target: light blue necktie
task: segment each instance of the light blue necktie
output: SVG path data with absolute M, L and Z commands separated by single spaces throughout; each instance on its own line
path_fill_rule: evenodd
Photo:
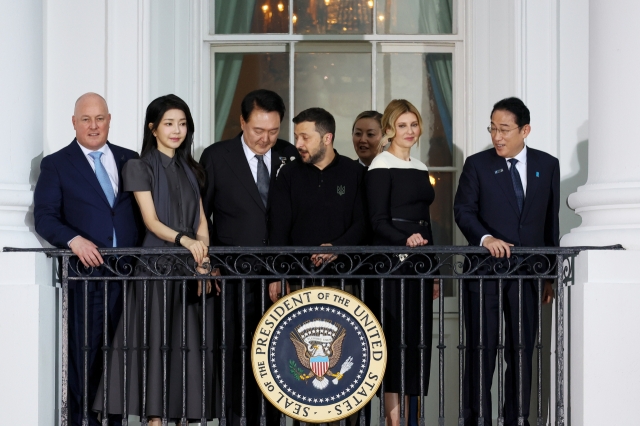
M 95 173 L 99 183 L 102 188 L 109 203 L 112 208 L 115 201 L 115 194 L 108 174 L 104 166 L 101 161 L 103 153 L 98 151 L 89 153 L 89 154 L 94 160 Z M 116 247 L 116 239 L 115 228 L 113 234 L 113 247 Z

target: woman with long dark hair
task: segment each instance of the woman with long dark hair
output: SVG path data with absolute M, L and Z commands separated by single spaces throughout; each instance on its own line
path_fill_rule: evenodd
M 192 276 L 196 270 L 201 274 L 208 273 L 209 261 L 208 256 L 209 234 L 200 194 L 204 179 L 204 171 L 191 155 L 194 125 L 189 108 L 183 100 L 174 95 L 165 95 L 151 102 L 146 112 L 141 159 L 128 161 L 123 168 L 123 191 L 132 191 L 139 206 L 146 228 L 143 247 L 186 247 L 192 255 L 145 255 L 136 268 L 136 275 L 149 276 L 150 281 L 130 281 L 127 296 L 127 371 L 126 392 L 128 413 L 148 418 L 150 426 L 160 425 L 161 418 L 165 416 L 172 420 L 187 419 L 198 419 L 202 417 L 203 362 L 202 355 L 202 324 L 201 281 L 189 280 L 183 297 L 183 281 L 167 281 L 165 292 L 164 276 Z M 117 329 L 110 360 L 108 388 L 110 397 L 107 411 L 112 414 L 123 414 L 123 368 L 124 324 L 122 319 Z M 213 380 L 213 327 L 207 327 L 204 386 L 206 391 L 205 417 L 211 420 L 215 415 L 215 397 L 212 393 L 216 387 Z M 204 306 L 207 318 L 213 318 L 212 301 L 207 297 Z M 102 389 L 99 389 L 94 408 L 102 412 Z M 184 408 L 183 403 L 183 351 L 186 356 Z M 182 347 L 183 313 L 186 321 L 186 347 Z M 204 291 L 211 294 L 211 282 L 207 280 Z M 166 400 L 163 394 L 166 379 Z

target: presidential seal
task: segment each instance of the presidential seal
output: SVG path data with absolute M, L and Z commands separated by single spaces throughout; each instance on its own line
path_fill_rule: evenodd
M 343 291 L 327 287 L 311 287 L 294 292 L 275 303 L 263 316 L 254 335 L 251 354 L 254 375 L 265 397 L 284 414 L 301 421 L 317 423 L 335 421 L 349 416 L 364 407 L 374 395 L 381 383 L 386 365 L 386 346 L 382 328 L 370 310 L 359 299 Z

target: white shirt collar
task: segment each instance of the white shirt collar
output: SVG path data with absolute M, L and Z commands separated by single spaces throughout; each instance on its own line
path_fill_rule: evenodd
M 248 146 L 245 142 L 244 137 L 245 136 L 241 135 L 241 140 L 243 149 L 248 162 L 250 162 L 254 159 L 256 155 Z M 270 148 L 268 152 L 264 154 L 263 159 L 265 163 L 270 165 L 271 159 L 271 150 Z
M 509 159 L 514 158 L 520 163 L 521 163 L 526 166 L 527 162 L 527 148 L 526 143 L 524 147 L 515 157 L 509 157 L 504 159 L 508 162 Z
M 79 143 L 76 138 L 76 141 L 83 152 L 85 156 L 89 156 L 90 153 L 95 152 L 101 152 L 104 154 L 106 154 L 110 152 L 110 150 L 107 143 L 104 144 L 100 149 L 96 150 L 91 150 L 85 147 Z

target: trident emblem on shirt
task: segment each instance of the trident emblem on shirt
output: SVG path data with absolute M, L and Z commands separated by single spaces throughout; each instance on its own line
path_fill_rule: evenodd
M 346 190 L 345 186 L 344 185 L 341 185 L 337 186 L 337 194 L 341 196 L 345 194 Z

